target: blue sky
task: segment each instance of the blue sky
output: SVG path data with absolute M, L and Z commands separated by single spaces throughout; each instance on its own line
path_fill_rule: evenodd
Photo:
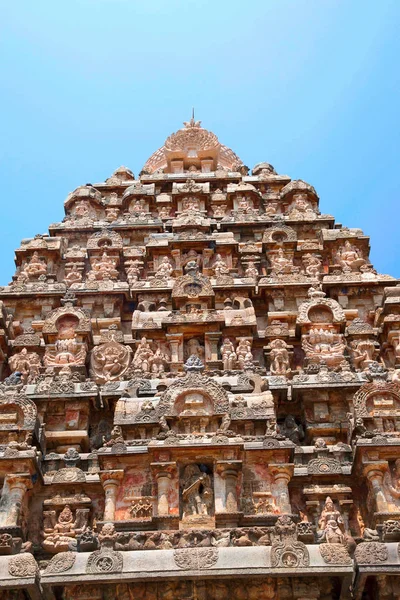
M 102 181 L 123 163 L 137 174 L 150 154 L 190 116 L 192 105 L 205 128 L 211 129 L 251 167 L 263 160 L 272 163 L 278 172 L 312 183 L 321 197 L 321 211 L 332 214 L 344 225 L 362 228 L 371 238 L 371 259 L 379 272 L 400 276 L 399 252 L 400 246 L 398 208 L 400 181 L 398 174 L 399 146 L 400 71 L 399 0 L 249 0 L 139 0 L 18 0 L 3 2 L 0 9 L 0 168 L 2 203 L 0 226 L 0 284 L 8 283 L 14 270 L 14 251 L 22 238 L 46 232 L 49 223 L 62 220 L 65 196 L 80 184 Z

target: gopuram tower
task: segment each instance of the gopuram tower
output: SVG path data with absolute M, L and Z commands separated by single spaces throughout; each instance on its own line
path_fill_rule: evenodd
M 16 271 L 11 284 L 0 289 L 0 463 L 2 490 L 0 505 L 0 600 L 396 600 L 400 599 L 400 287 L 394 277 L 378 274 L 369 261 L 369 240 L 360 229 L 348 229 L 318 210 L 318 194 L 310 184 L 278 174 L 269 163 L 259 163 L 250 171 L 234 153 L 192 118 L 149 158 L 137 180 L 129 169 L 120 167 L 103 183 L 80 186 L 66 197 L 64 221 L 50 225 L 49 234 L 23 240 L 16 252 Z

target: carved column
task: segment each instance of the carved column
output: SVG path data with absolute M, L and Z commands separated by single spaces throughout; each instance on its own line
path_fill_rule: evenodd
M 388 510 L 387 501 L 384 494 L 383 487 L 383 481 L 384 471 L 387 464 L 385 463 L 370 463 L 364 467 L 364 475 L 366 475 L 370 486 L 372 489 L 375 498 L 376 504 L 377 512 L 387 512 Z
M 218 344 L 221 337 L 221 332 L 206 332 L 205 335 L 206 347 L 207 351 L 206 360 L 209 362 L 214 362 L 218 361 Z
M 159 516 L 164 516 L 169 514 L 169 501 L 168 497 L 169 493 L 170 485 L 171 474 L 166 471 L 162 471 L 156 474 L 157 484 L 157 511 Z
M 183 362 L 183 334 L 178 333 L 176 334 L 166 334 L 166 338 L 169 343 L 171 351 L 171 363 L 174 364 Z
M 23 499 L 27 490 L 31 488 L 32 484 L 30 476 L 26 475 L 7 475 L 4 482 L 1 500 L 0 503 L 0 526 L 17 526 L 19 521 Z
M 123 470 L 111 470 L 113 471 L 104 472 L 100 473 L 100 477 L 105 493 L 105 501 L 104 516 L 102 520 L 112 522 L 115 518 L 116 503 L 117 491 L 124 474 Z
M 157 483 L 157 516 L 166 516 L 170 515 L 171 510 L 169 499 L 171 488 L 171 481 L 173 476 L 176 472 L 176 462 L 157 462 L 151 464 L 153 475 Z
M 222 504 L 223 508 L 226 512 L 233 513 L 238 511 L 237 480 L 238 482 L 238 471 L 241 465 L 241 461 L 222 461 L 217 464 L 217 471 L 220 476 L 225 482 L 225 490 L 224 496 L 222 499 Z
M 293 474 L 294 465 L 290 464 L 284 464 L 280 465 L 274 464 L 269 466 L 274 479 L 274 484 L 273 484 L 275 500 L 282 513 L 286 513 L 290 514 L 292 513 L 288 488 L 288 484 Z

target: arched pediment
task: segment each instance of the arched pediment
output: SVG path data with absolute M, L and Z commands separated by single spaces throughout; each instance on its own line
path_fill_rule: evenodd
M 297 235 L 296 231 L 292 228 L 283 224 L 278 226 L 270 227 L 264 231 L 263 238 L 263 243 L 273 244 L 296 241 L 297 239 Z
M 37 409 L 34 402 L 22 395 L 9 396 L 6 394 L 0 398 L 0 430 L 11 430 L 17 428 L 21 430 L 33 430 L 35 426 L 37 418 Z
M 171 384 L 163 394 L 160 399 L 157 409 L 158 415 L 165 415 L 178 416 L 186 411 L 195 410 L 204 411 L 204 414 L 223 414 L 229 411 L 229 403 L 228 394 L 222 386 L 210 378 L 197 373 L 190 372 L 185 376 L 180 378 Z
M 58 334 L 61 325 L 66 318 L 70 318 L 77 325 L 74 328 L 75 333 L 80 334 L 88 334 L 91 330 L 91 324 L 90 319 L 82 309 L 74 307 L 70 305 L 65 305 L 67 306 L 60 307 L 54 310 L 49 314 L 44 323 L 43 330 L 42 330 L 44 334 Z
M 357 417 L 365 417 L 382 416 L 382 414 L 395 413 L 400 415 L 400 385 L 396 383 L 383 381 L 375 381 L 362 385 L 355 395 L 353 400 L 355 413 Z
M 123 245 L 122 238 L 120 234 L 112 230 L 106 229 L 97 232 L 90 236 L 87 243 L 87 249 L 93 249 L 102 248 L 100 249 L 109 248 L 122 249 Z

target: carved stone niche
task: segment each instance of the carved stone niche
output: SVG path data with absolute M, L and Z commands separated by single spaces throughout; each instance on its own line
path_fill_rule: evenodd
M 175 381 L 170 385 L 160 398 L 157 410 L 163 430 L 167 435 L 170 430 L 173 434 L 192 434 L 200 436 L 212 436 L 219 430 L 227 429 L 230 421 L 229 414 L 229 402 L 227 393 L 223 387 L 210 378 L 194 372 L 188 372 L 186 376 Z
M 68 365 L 74 367 L 82 367 L 85 365 L 87 350 L 87 345 L 91 340 L 91 324 L 90 319 L 85 312 L 81 309 L 74 307 L 71 302 L 67 302 L 65 306 L 53 310 L 45 320 L 42 332 L 46 342 L 46 349 L 44 357 L 44 364 L 47 368 L 48 366 L 61 367 Z
M 5 445 L 16 450 L 26 450 L 31 448 L 32 436 L 34 432 L 38 433 L 37 409 L 35 403 L 23 395 L 14 391 L 5 393 L 0 396 L 0 444 Z
M 213 472 L 212 465 L 191 463 L 181 467 L 180 478 L 180 508 L 181 522 L 183 527 L 190 527 L 207 528 L 215 526 L 214 509 L 214 493 Z
M 224 312 L 225 326 L 230 327 L 235 326 L 240 327 L 244 325 L 256 325 L 256 319 L 254 307 L 251 299 L 244 296 L 233 296 L 225 299 L 224 304 Z
M 321 483 L 317 485 L 304 486 L 303 491 L 305 502 L 307 520 L 313 523 L 319 534 L 321 542 L 325 536 L 328 523 L 331 519 L 336 521 L 342 533 L 350 533 L 349 518 L 353 505 L 353 492 L 351 488 L 343 484 L 328 485 Z
M 43 502 L 43 539 L 42 546 L 44 550 L 53 554 L 61 552 L 65 552 L 72 549 L 76 549 L 77 537 L 87 529 L 92 505 L 91 499 L 82 493 L 70 494 L 64 493 L 56 496 Z
M 363 384 L 354 396 L 353 402 L 354 412 L 354 417 L 350 418 L 350 423 L 355 435 L 360 435 L 363 437 L 371 437 L 377 430 L 383 437 L 400 438 L 400 384 L 391 382 L 375 380 L 371 382 Z

